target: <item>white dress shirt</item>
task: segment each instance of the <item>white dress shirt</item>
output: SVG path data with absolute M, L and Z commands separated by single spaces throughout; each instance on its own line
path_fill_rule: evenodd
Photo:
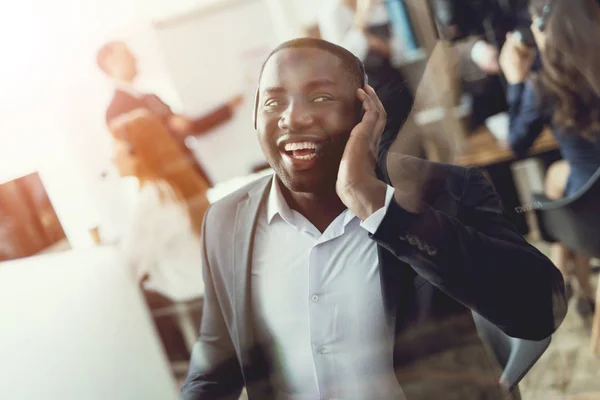
M 273 368 L 277 399 L 311 400 L 322 399 L 390 400 L 404 398 L 394 374 L 392 355 L 393 345 L 389 339 L 381 288 L 379 263 L 376 243 L 367 236 L 369 232 L 374 233 L 379 226 L 393 197 L 394 189 L 388 186 L 385 205 L 362 223 L 349 209 L 342 212 L 322 234 L 302 215 L 288 207 L 274 176 L 268 200 L 259 214 L 252 261 L 252 289 L 257 331 L 260 338 L 267 346 Z
M 176 198 L 170 186 L 162 181 L 155 184 L 150 183 L 141 187 L 127 229 L 120 246 L 129 265 L 134 279 L 138 280 L 145 274 L 149 274 L 149 279 L 143 286 L 147 289 L 155 291 L 175 301 L 183 301 L 197 298 L 203 295 L 201 244 L 199 236 L 194 232 L 185 204 Z

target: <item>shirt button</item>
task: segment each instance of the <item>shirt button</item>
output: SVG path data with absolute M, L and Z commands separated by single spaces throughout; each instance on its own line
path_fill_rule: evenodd
M 313 295 L 311 298 L 313 302 L 318 302 L 319 298 L 319 296 L 317 295 Z
M 323 354 L 326 353 L 326 348 L 324 347 L 319 347 L 317 350 L 317 351 L 319 354 Z

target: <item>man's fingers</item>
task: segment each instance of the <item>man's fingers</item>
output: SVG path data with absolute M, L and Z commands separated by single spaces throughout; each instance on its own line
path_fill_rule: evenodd
M 384 106 L 380 99 L 377 95 L 373 87 L 367 85 L 367 89 L 370 96 L 376 105 L 379 111 L 378 120 L 375 127 L 375 132 L 376 138 L 374 138 L 373 146 L 373 150 L 377 155 L 382 133 L 387 123 L 387 114 Z
M 358 89 L 358 97 L 362 100 L 365 111 L 365 115 L 361 123 L 361 127 L 360 131 L 355 131 L 356 135 L 364 136 L 368 140 L 370 149 L 375 156 L 378 152 L 379 142 L 383 131 L 387 122 L 387 116 L 384 107 L 373 88 L 369 85 L 365 85 L 364 89 Z
M 381 101 L 372 87 L 366 84 L 366 92 L 369 97 L 377 110 L 377 121 L 375 125 L 375 130 L 374 134 L 380 135 L 384 128 L 387 121 L 387 115 L 384 107 Z
M 365 114 L 362 121 L 370 125 L 375 125 L 379 117 L 379 112 L 373 100 L 366 91 L 362 89 L 358 89 L 358 96 L 361 101 L 363 106 L 365 110 Z
M 385 109 L 382 104 L 372 87 L 366 85 L 364 89 L 359 89 L 359 94 L 362 93 L 359 97 L 363 101 L 363 105 L 366 112 L 371 112 L 373 116 L 377 117 L 377 120 L 386 119 L 386 114 Z
M 380 115 L 382 115 L 385 119 L 386 115 L 386 111 L 381 101 L 372 87 L 368 85 L 366 85 L 367 90 L 367 94 L 368 94 L 375 104 L 375 105 L 379 111 Z

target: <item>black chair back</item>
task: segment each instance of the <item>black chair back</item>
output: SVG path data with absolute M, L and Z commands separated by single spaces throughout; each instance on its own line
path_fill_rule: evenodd
M 499 382 L 511 392 L 551 344 L 551 337 L 539 341 L 535 341 L 516 338 L 510 336 L 505 333 L 499 328 L 472 310 L 474 322 L 479 335 L 485 343 L 489 344 L 493 351 L 499 364 L 503 367 L 503 372 Z
M 543 205 L 536 209 L 536 213 L 541 235 L 544 240 L 550 242 L 560 242 L 574 252 L 591 257 L 600 257 L 600 168 L 585 185 L 573 195 L 557 201 L 552 201 L 541 194 L 534 194 L 534 201 L 539 202 Z

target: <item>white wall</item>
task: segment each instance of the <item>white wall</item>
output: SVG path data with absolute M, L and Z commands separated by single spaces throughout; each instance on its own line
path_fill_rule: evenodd
M 92 245 L 88 230 L 102 221 L 109 224 L 119 220 L 118 213 L 126 199 L 119 199 L 119 180 L 114 178 L 105 182 L 99 180 L 100 172 L 113 168 L 110 159 L 110 139 L 104 123 L 104 113 L 112 95 L 112 89 L 95 65 L 95 50 L 108 39 L 122 38 L 129 42 L 143 63 L 140 79 L 141 87 L 150 87 L 178 109 L 179 99 L 172 86 L 149 22 L 141 17 L 136 0 L 57 0 L 50 2 L 39 0 L 22 0 L 3 7 L 0 25 L 0 45 L 4 54 L 0 78 L 0 180 L 14 179 L 25 171 L 39 170 L 49 195 L 72 246 L 79 247 Z
M 269 12 L 274 28 L 274 32 L 279 43 L 299 37 L 304 36 L 304 29 L 317 24 L 317 20 L 319 8 L 325 0 L 262 0 L 265 4 Z
M 228 100 L 239 93 L 245 94 L 245 100 L 232 121 L 197 139 L 194 148 L 199 159 L 214 182 L 219 182 L 243 175 L 247 175 L 255 164 L 264 162 L 264 157 L 258 144 L 252 124 L 253 101 L 260 65 L 277 42 L 266 6 L 260 0 L 249 0 L 240 2 L 226 3 L 218 8 L 212 8 L 203 13 L 195 14 L 176 23 L 155 28 L 175 88 L 181 99 L 184 111 L 188 114 L 199 115 Z

